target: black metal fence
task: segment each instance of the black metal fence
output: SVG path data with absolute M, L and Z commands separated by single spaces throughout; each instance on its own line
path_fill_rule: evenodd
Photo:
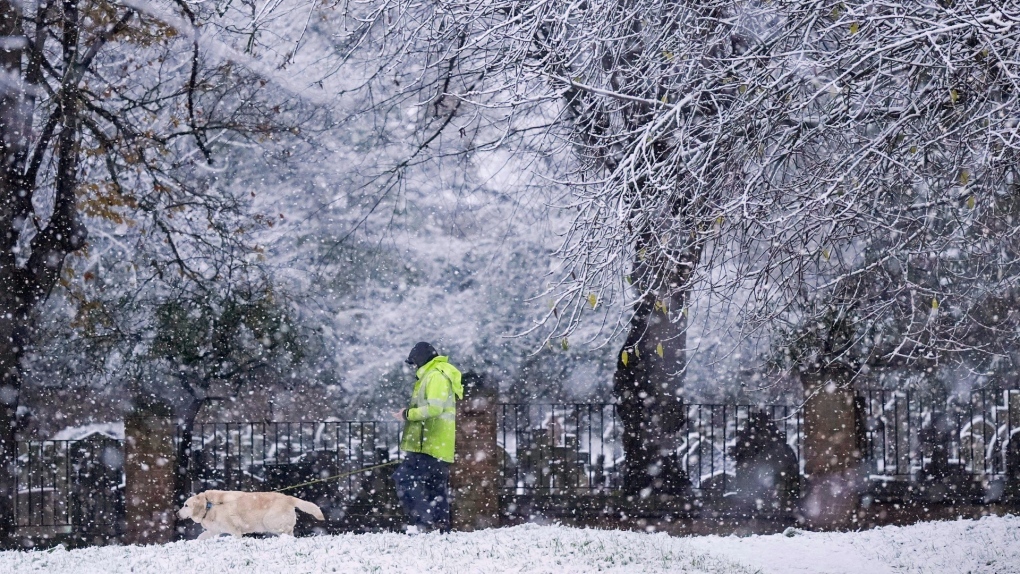
M 24 531 L 34 531 L 53 536 L 72 534 L 87 537 L 95 536 L 104 537 L 117 536 L 123 529 L 124 503 L 123 443 L 117 440 L 99 437 L 79 441 L 51 440 L 18 442 L 15 508 L 15 527 Z
M 622 468 L 624 457 L 622 442 L 622 427 L 615 404 L 500 404 L 497 416 L 497 443 L 501 451 L 502 488 L 505 494 L 556 494 L 571 491 L 603 492 L 622 487 Z M 801 412 L 797 407 L 779 405 L 688 404 L 686 408 L 686 424 L 674 447 L 682 467 L 695 489 L 726 490 L 729 477 L 733 476 L 738 462 L 733 454 L 739 432 L 745 428 L 754 413 L 764 412 L 799 461 L 803 427 Z
M 390 527 L 397 517 L 395 494 L 390 481 L 393 466 L 320 482 L 316 481 L 397 460 L 400 456 L 399 441 L 402 423 L 371 421 L 211 423 L 196 425 L 192 437 L 189 472 L 194 492 L 212 489 L 258 491 L 269 491 L 315 482 L 286 492 L 318 504 L 328 519 L 324 529 L 328 531 Z
M 580 490 L 597 491 L 618 489 L 621 485 L 622 430 L 614 404 L 499 404 L 497 415 L 497 444 L 499 449 L 501 478 L 503 491 L 518 494 L 537 492 L 551 494 Z
M 950 476 L 968 476 L 973 479 L 994 480 L 1003 479 L 1012 470 L 1017 473 L 1020 469 L 1010 469 L 1011 441 L 1020 430 L 1020 389 L 984 389 L 960 396 L 940 397 L 927 393 L 904 391 L 870 390 L 859 393 L 866 416 L 866 458 L 869 463 L 869 471 L 873 479 L 913 480 Z M 1015 451 L 1020 444 L 1012 444 Z M 1020 458 L 1012 464 L 1020 464 Z
M 1003 483 L 1010 475 L 1020 482 L 1020 428 L 1020 389 L 987 389 L 949 397 L 909 391 L 863 390 L 858 393 L 859 414 L 864 430 L 864 456 L 868 478 L 874 483 L 906 483 L 950 479 Z M 623 455 L 621 423 L 614 404 L 500 404 L 498 415 L 497 443 L 501 451 L 502 488 L 505 494 L 553 494 L 567 492 L 597 492 L 617 489 L 622 485 Z M 738 438 L 755 413 L 765 413 L 774 434 L 787 446 L 803 474 L 803 415 L 800 406 L 778 405 L 686 404 L 686 424 L 673 447 L 694 489 L 705 491 L 727 491 L 739 465 Z
M 371 421 L 336 421 L 324 422 L 208 423 L 195 425 L 191 446 L 191 475 L 202 487 L 232 490 L 260 490 L 270 486 L 276 488 L 289 485 L 276 485 L 286 474 L 312 465 L 330 476 L 382 463 L 399 457 L 399 439 L 402 423 Z M 344 481 L 336 481 L 333 485 L 344 491 L 353 490 L 359 478 L 355 474 Z
M 738 437 L 749 426 L 755 413 L 764 413 L 777 440 L 791 451 L 798 462 L 799 471 L 803 471 L 802 458 L 803 422 L 802 411 L 796 406 L 780 405 L 719 404 L 688 404 L 687 409 L 687 422 L 678 450 L 684 468 L 694 488 L 709 491 L 727 491 L 742 454 L 736 453 Z
M 864 457 L 872 484 L 908 484 L 935 479 L 955 478 L 982 486 L 975 493 L 986 498 L 989 483 L 1020 482 L 1020 441 L 1013 440 L 1020 430 L 1020 389 L 994 389 L 945 398 L 905 391 L 867 390 L 858 393 L 859 419 L 864 428 Z M 193 489 L 274 490 L 343 474 L 398 459 L 401 422 L 358 421 L 317 422 L 215 423 L 197 425 L 193 431 L 189 470 Z M 621 420 L 614 404 L 499 404 L 496 442 L 499 449 L 502 492 L 507 495 L 611 492 L 622 487 L 624 457 Z M 20 531 L 38 530 L 46 535 L 77 534 L 112 537 L 122 530 L 124 511 L 123 444 L 118 440 L 96 437 L 80 441 L 19 441 L 15 521 Z M 704 492 L 727 492 L 738 473 L 740 438 L 754 419 L 767 421 L 770 436 L 802 467 L 803 417 L 799 407 L 778 405 L 687 404 L 685 424 L 675 443 L 676 459 L 695 489 Z M 393 466 L 306 486 L 290 492 L 321 505 L 332 530 L 386 528 L 399 515 L 390 478 Z

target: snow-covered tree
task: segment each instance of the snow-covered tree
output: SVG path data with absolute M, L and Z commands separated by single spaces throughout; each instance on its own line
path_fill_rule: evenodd
M 974 328 L 988 313 L 969 303 L 979 290 L 986 301 L 1005 301 L 1016 278 L 1011 256 L 1016 227 L 1011 213 L 1015 182 L 1017 4 L 1009 1 L 910 2 L 752 1 L 716 0 L 702 1 L 532 2 L 510 1 L 385 4 L 406 22 L 386 37 L 407 47 L 396 60 L 416 58 L 421 71 L 403 93 L 417 95 L 434 117 L 419 130 L 427 144 L 444 129 L 469 134 L 478 141 L 551 154 L 573 149 L 574 161 L 546 174 L 570 187 L 566 211 L 575 214 L 560 251 L 566 260 L 552 289 L 557 302 L 547 317 L 548 338 L 564 340 L 592 306 L 625 310 L 606 330 L 625 329 L 629 334 L 620 352 L 614 384 L 628 436 L 628 482 L 635 491 L 656 485 L 657 459 L 669 452 L 679 420 L 675 406 L 687 365 L 686 324 L 691 303 L 706 297 L 737 310 L 743 337 L 773 337 L 775 326 L 792 322 L 818 334 L 798 363 L 805 381 L 849 383 L 858 372 L 844 372 L 850 347 L 906 360 L 955 361 L 963 348 L 999 356 Z M 1014 339 L 1013 314 L 990 313 L 1002 344 Z M 886 343 L 874 348 L 875 328 L 889 311 L 896 315 Z M 897 276 L 879 288 L 892 265 Z M 862 298 L 861 281 L 875 286 Z
M 243 281 L 232 273 L 257 257 L 250 232 L 273 223 L 248 212 L 249 194 L 215 180 L 231 147 L 249 146 L 280 133 L 290 134 L 304 114 L 313 114 L 320 91 L 313 83 L 299 85 L 254 53 L 260 45 L 246 20 L 266 26 L 284 17 L 270 9 L 254 17 L 228 2 L 216 5 L 169 2 L 116 4 L 98 0 L 2 3 L 4 91 L 0 105 L 3 164 L 0 193 L 0 395 L 0 531 L 10 530 L 16 416 L 26 364 L 35 359 L 27 354 L 38 331 L 41 305 L 57 288 L 72 314 L 51 314 L 46 318 L 95 329 L 92 333 L 138 346 L 136 316 L 107 313 L 93 286 L 119 287 L 107 297 L 131 308 L 133 298 L 151 301 L 161 290 L 169 296 L 217 289 L 210 284 Z M 64 266 L 70 253 L 80 253 L 81 263 Z M 73 348 L 64 350 L 64 358 L 76 354 Z

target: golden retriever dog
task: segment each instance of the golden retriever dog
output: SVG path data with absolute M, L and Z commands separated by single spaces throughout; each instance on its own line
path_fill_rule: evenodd
M 177 514 L 183 519 L 190 518 L 204 527 L 204 532 L 199 536 L 199 540 L 217 536 L 224 533 L 239 536 L 248 533 L 271 533 L 292 535 L 296 521 L 295 508 L 313 516 L 318 520 L 324 520 L 324 516 L 317 505 L 285 494 L 270 492 L 259 492 L 251 493 L 235 491 L 208 490 L 189 498 Z

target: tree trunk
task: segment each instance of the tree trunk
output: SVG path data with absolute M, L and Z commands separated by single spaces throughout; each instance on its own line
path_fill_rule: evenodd
M 675 291 L 671 295 L 653 291 L 641 299 L 635 309 L 627 339 L 619 355 L 614 380 L 614 394 L 618 402 L 618 412 L 623 423 L 624 471 L 624 487 L 626 492 L 645 497 L 657 492 L 675 493 L 678 479 L 686 481 L 686 477 L 672 476 L 681 471 L 675 461 L 677 434 L 686 423 L 686 413 L 681 395 L 686 365 L 686 291 Z M 664 284 L 685 285 L 678 276 L 677 281 Z
M 52 213 L 46 226 L 41 228 L 32 203 L 36 182 L 26 169 L 32 98 L 11 82 L 6 82 L 0 97 L 0 537 L 5 538 L 13 534 L 17 446 L 16 441 L 17 411 L 22 390 L 22 360 L 32 337 L 32 316 L 38 304 L 44 300 L 58 280 L 66 254 L 83 247 L 87 234 L 78 214 L 75 190 L 79 160 L 79 125 L 76 84 L 61 85 L 58 110 L 61 130 L 56 151 L 57 169 Z M 33 82 L 31 70 L 37 69 L 38 55 L 32 54 L 27 78 L 23 60 L 27 44 L 16 41 L 25 37 L 19 6 L 7 0 L 0 0 L 0 36 L 7 38 L 0 50 L 0 66 L 7 77 Z M 76 67 L 79 20 L 77 0 L 63 0 L 62 49 L 66 70 Z M 36 232 L 30 241 L 23 234 L 26 229 Z M 27 248 L 27 258 L 19 261 Z
M 21 93 L 13 86 L 13 82 L 5 82 L 0 95 L 0 216 L 0 541 L 9 539 L 14 532 L 14 507 L 17 446 L 15 441 L 17 409 L 19 405 L 22 379 L 20 367 L 28 326 L 26 312 L 27 303 L 24 291 L 24 272 L 17 266 L 18 227 L 22 225 L 31 206 L 30 199 L 21 189 L 18 157 L 24 156 L 25 142 L 21 131 L 25 124 Z M 0 35 L 8 39 L 0 50 L 0 70 L 11 78 L 20 78 L 22 73 L 22 47 L 17 45 L 15 39 L 23 36 L 19 8 L 14 4 L 5 0 L 0 2 Z

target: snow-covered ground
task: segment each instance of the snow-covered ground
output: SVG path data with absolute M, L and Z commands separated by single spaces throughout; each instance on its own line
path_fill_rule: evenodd
M 1010 516 L 883 528 L 857 533 L 815 533 L 792 530 L 772 536 L 679 538 L 660 534 L 572 529 L 567 527 L 529 525 L 470 533 L 410 536 L 395 534 L 342 535 L 306 538 L 228 539 L 183 542 L 148 547 L 101 547 L 70 551 L 60 550 L 0 553 L 0 572 L 147 573 L 238 572 L 295 574 L 317 572 L 448 572 L 459 574 L 506 572 L 544 573 L 643 572 L 754 574 L 845 573 L 875 574 L 898 573 L 1020 574 L 1020 518 Z

